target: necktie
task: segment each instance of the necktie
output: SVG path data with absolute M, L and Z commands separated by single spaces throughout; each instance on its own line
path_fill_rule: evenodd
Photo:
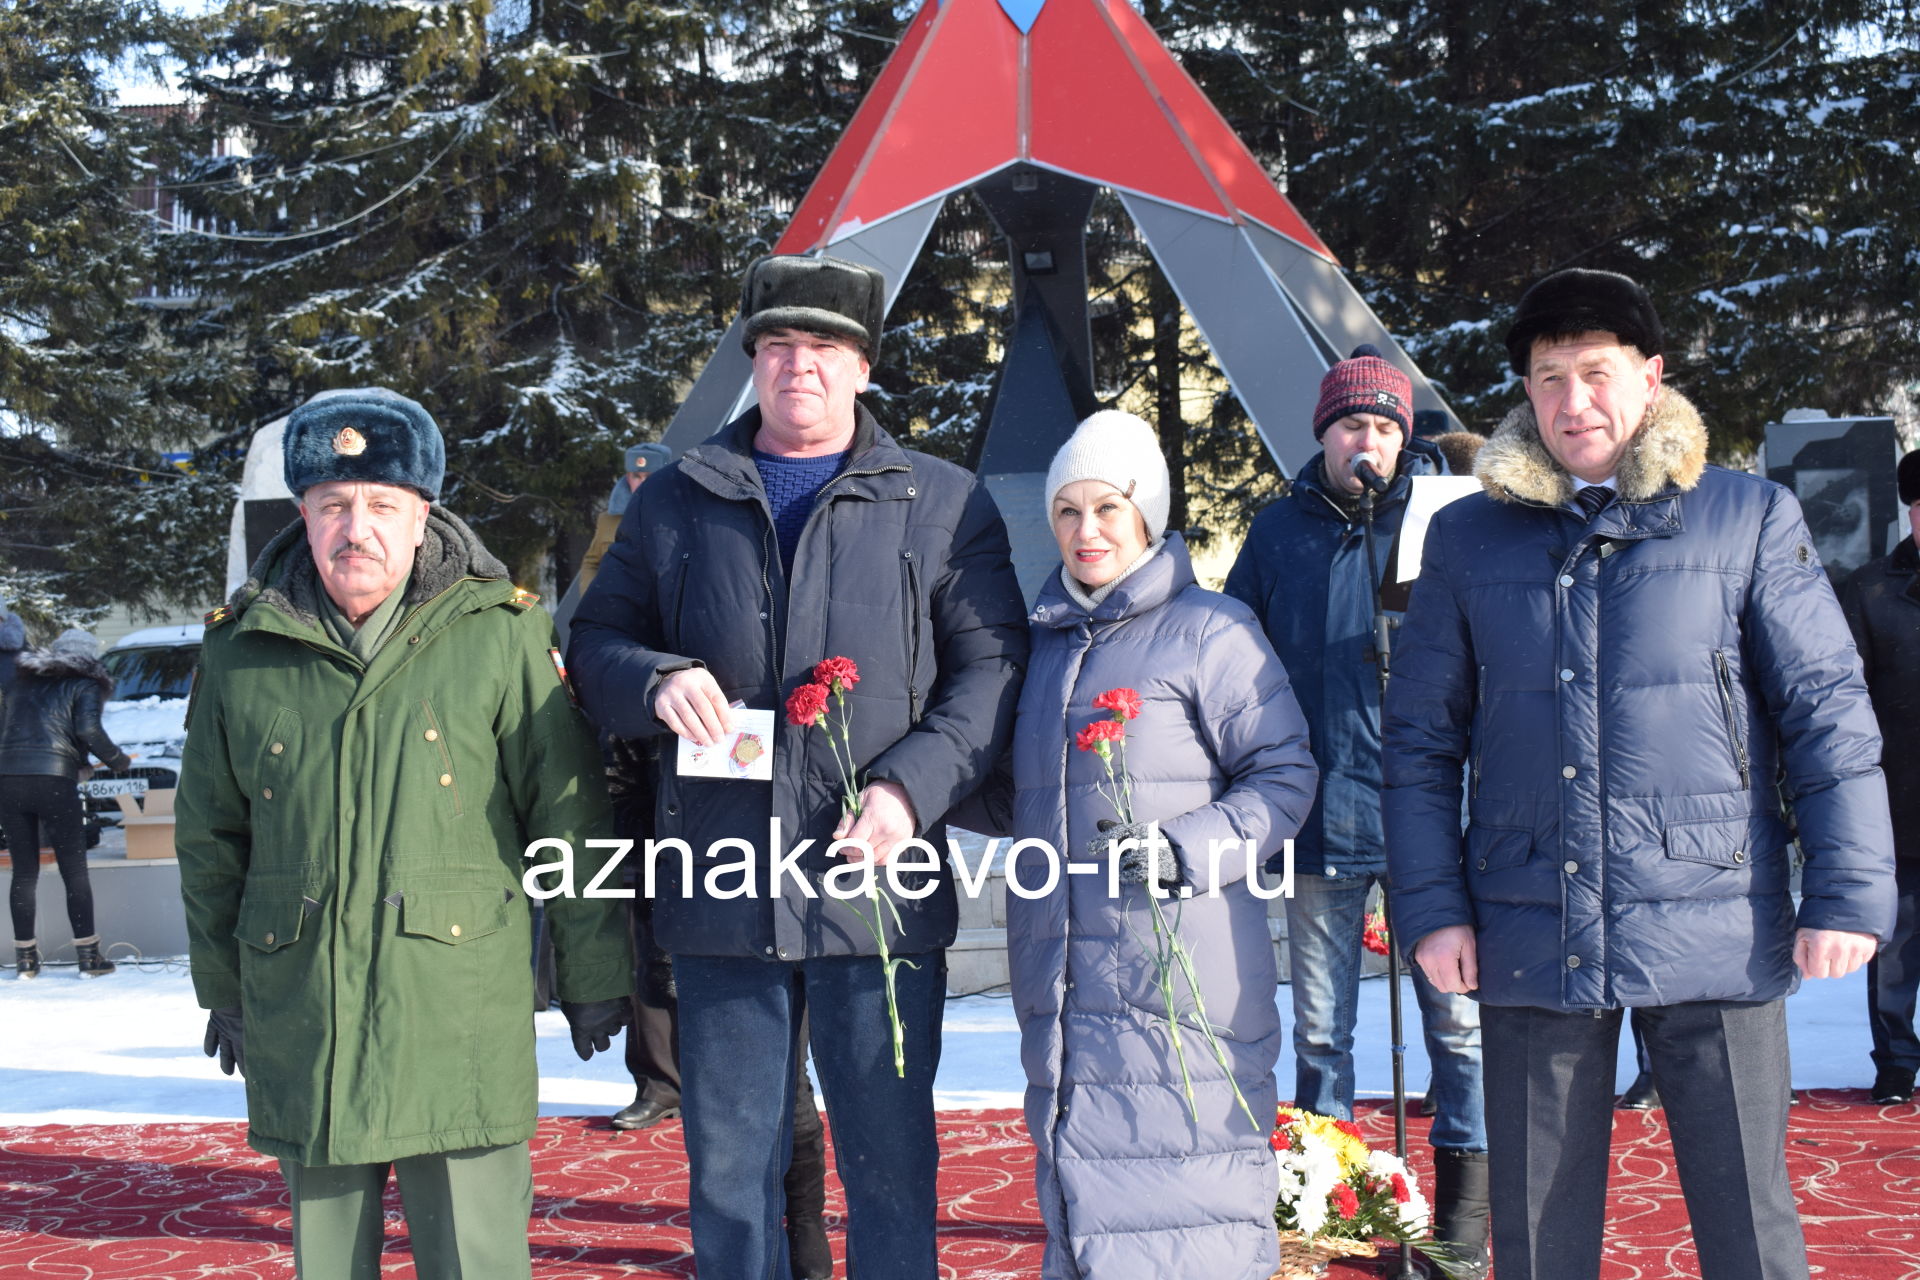
M 1584 510 L 1589 520 L 1593 519 L 1615 496 L 1614 490 L 1606 486 L 1589 486 L 1579 490 L 1575 496 L 1576 500 Z

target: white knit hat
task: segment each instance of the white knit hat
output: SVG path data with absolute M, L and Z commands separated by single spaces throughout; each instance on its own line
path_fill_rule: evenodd
M 1063 487 L 1082 480 L 1101 480 L 1114 486 L 1137 507 L 1144 520 L 1151 543 L 1165 534 L 1170 500 L 1170 477 L 1156 431 L 1139 417 L 1122 411 L 1102 410 L 1084 419 L 1051 461 L 1045 485 L 1046 519 L 1052 526 L 1052 503 Z

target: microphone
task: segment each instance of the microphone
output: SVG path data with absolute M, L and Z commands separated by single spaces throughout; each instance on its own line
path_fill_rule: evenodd
M 1351 464 L 1351 473 L 1361 482 L 1364 487 L 1379 496 L 1384 496 L 1390 488 L 1390 482 L 1378 472 L 1370 455 L 1363 454 L 1356 457 Z

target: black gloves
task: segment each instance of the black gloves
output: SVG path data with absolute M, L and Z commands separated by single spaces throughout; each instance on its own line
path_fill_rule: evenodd
M 1177 850 L 1160 832 L 1158 822 L 1123 824 L 1110 818 L 1098 822 L 1099 835 L 1089 842 L 1088 852 L 1093 856 L 1106 857 L 1110 844 L 1136 843 L 1121 852 L 1118 865 L 1120 882 L 1130 884 L 1146 884 L 1151 877 L 1167 890 L 1181 885 L 1184 878 Z
M 220 1068 L 224 1074 L 231 1076 L 238 1069 L 243 1079 L 245 1075 L 244 1052 L 244 1031 L 242 1011 L 238 1006 L 210 1010 L 203 1045 L 204 1053 L 210 1057 L 218 1056 Z
M 624 998 L 580 1003 L 561 1001 L 560 1008 L 569 1025 L 574 1049 L 581 1060 L 589 1060 L 596 1051 L 608 1051 L 613 1038 L 629 1020 L 630 1002 Z

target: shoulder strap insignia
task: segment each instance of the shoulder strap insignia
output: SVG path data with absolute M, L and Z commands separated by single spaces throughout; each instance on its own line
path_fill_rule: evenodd
M 203 624 L 209 627 L 217 626 L 231 619 L 233 614 L 229 605 L 223 604 L 203 615 Z
M 523 588 L 516 588 L 508 603 L 512 606 L 522 611 L 529 610 L 539 603 L 539 595 Z

